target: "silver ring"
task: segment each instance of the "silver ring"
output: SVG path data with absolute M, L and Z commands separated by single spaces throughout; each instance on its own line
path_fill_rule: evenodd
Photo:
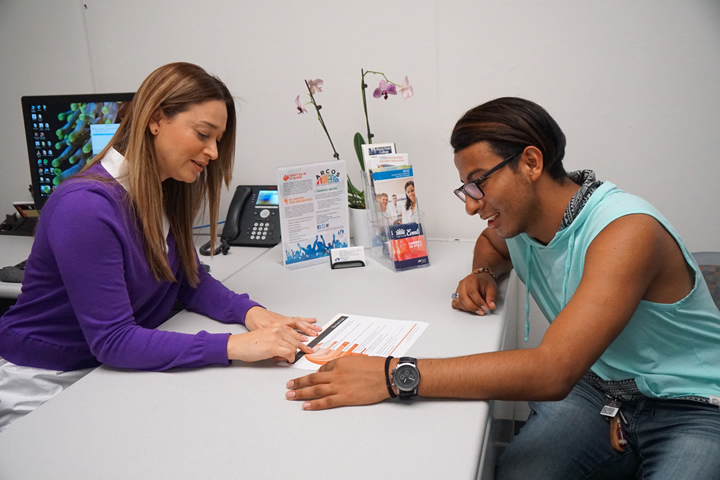
M 455 292 L 451 294 L 451 299 L 454 300 L 459 297 L 460 294 L 457 292 Z

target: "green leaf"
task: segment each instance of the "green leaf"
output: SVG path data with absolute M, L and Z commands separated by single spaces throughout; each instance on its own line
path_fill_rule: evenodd
M 348 176 L 347 180 L 348 196 L 348 203 L 351 208 L 356 208 L 365 209 L 365 203 L 364 192 L 357 189 L 352 183 L 352 182 Z
M 350 178 L 348 176 L 347 181 L 348 193 L 353 196 L 357 196 L 362 192 L 355 187 L 352 182 Z
M 357 132 L 354 137 L 354 146 L 355 150 L 362 172 L 366 171 L 365 170 L 364 159 L 363 160 L 362 150 L 361 146 L 366 143 L 361 133 Z

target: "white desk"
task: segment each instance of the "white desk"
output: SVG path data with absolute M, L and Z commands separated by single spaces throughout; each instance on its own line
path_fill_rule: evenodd
M 405 404 L 390 400 L 374 406 L 343 408 L 320 412 L 303 412 L 301 403 L 285 400 L 285 382 L 308 371 L 286 368 L 268 361 L 255 364 L 236 362 L 231 366 L 157 373 L 121 371 L 105 367 L 98 368 L 69 389 L 0 434 L 0 478 L 7 480 L 34 478 L 93 479 L 158 479 L 243 478 L 344 479 L 363 478 L 472 479 L 492 465 L 481 457 L 489 434 L 490 405 L 486 402 L 421 399 Z M 268 251 L 224 282 L 237 291 L 250 291 L 254 299 L 280 313 L 314 316 L 323 324 L 339 312 L 424 321 L 430 324 L 408 353 L 421 357 L 440 357 L 498 350 L 502 347 L 506 325 L 502 300 L 495 315 L 479 317 L 450 309 L 450 297 L 461 274 L 469 270 L 473 243 L 429 242 L 430 267 L 397 273 L 371 260 L 367 267 L 332 271 L 327 264 L 289 271 L 281 265 L 279 248 Z M 243 326 L 227 326 L 184 311 L 168 321 L 162 328 L 179 331 L 242 332 Z

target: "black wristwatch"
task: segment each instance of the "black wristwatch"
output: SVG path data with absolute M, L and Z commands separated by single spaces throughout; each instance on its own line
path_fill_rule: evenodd
M 401 357 L 396 366 L 392 371 L 392 378 L 394 386 L 398 389 L 398 395 L 401 400 L 408 400 L 418 395 L 418 388 L 420 381 L 420 373 L 417 367 L 417 359 L 410 357 Z

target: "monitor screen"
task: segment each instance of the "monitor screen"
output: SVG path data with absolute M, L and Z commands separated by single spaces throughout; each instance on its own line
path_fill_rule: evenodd
M 36 209 L 40 210 L 54 189 L 64 180 L 81 170 L 87 161 L 102 150 L 113 136 L 134 93 L 118 93 L 112 94 L 59 95 L 49 96 L 22 96 L 22 105 L 29 158 L 33 193 Z

